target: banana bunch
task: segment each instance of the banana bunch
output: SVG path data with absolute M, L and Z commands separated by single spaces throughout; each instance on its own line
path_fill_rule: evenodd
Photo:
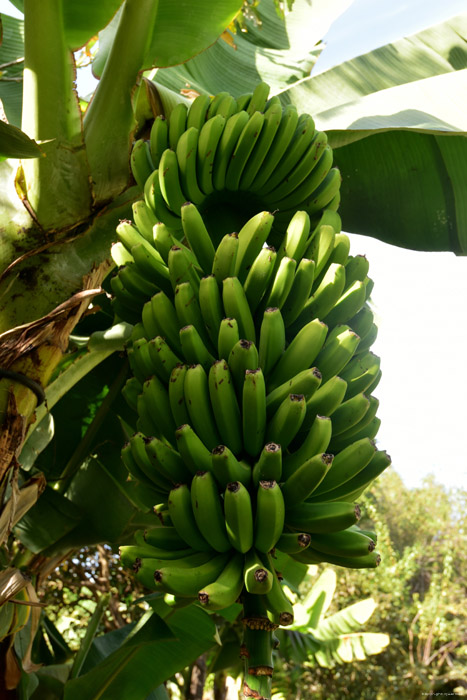
M 293 611 L 273 562 L 276 549 L 304 563 L 327 562 L 345 567 L 366 568 L 379 565 L 375 535 L 358 528 L 360 510 L 355 500 L 390 463 L 389 455 L 375 447 L 378 401 L 372 394 L 381 377 L 380 360 L 369 350 L 378 332 L 368 300 L 373 286 L 366 257 L 350 255 L 350 244 L 336 211 L 339 196 L 325 135 L 315 132 L 312 119 L 278 103 L 261 84 L 253 94 L 239 102 L 227 95 L 196 98 L 189 109 L 179 104 L 168 118 L 156 117 L 149 142 L 136 142 L 132 156 L 133 173 L 145 196 L 133 206 L 134 221 L 120 221 L 112 254 L 119 273 L 111 280 L 116 316 L 135 325 L 127 355 L 133 372 L 122 393 L 136 414 L 136 431 L 121 452 L 131 479 L 144 485 L 157 508 L 161 526 L 137 535 L 136 544 L 121 547 L 122 560 L 146 587 L 216 610 L 229 606 L 245 593 L 262 597 L 270 626 L 292 624 Z M 237 209 L 245 199 L 244 220 L 238 231 L 222 231 L 232 212 L 226 192 L 237 193 Z M 266 209 L 249 216 L 251 202 L 279 211 L 274 215 Z

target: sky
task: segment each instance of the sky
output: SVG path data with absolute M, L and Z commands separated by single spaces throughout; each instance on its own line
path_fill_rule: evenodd
M 370 262 L 370 275 L 375 282 L 372 299 L 379 326 L 378 337 L 372 349 L 381 357 L 382 379 L 374 393 L 381 402 L 378 414 L 382 422 L 377 440 L 379 449 L 386 449 L 392 458 L 394 467 L 409 487 L 419 486 L 427 474 L 433 474 L 438 482 L 446 486 L 467 488 L 467 459 L 465 445 L 467 426 L 465 404 L 467 397 L 467 372 L 465 365 L 467 342 L 467 257 L 457 257 L 450 253 L 423 253 L 401 249 L 368 237 L 351 235 L 351 254 L 366 254 Z M 342 61 L 466 11 L 465 0 L 412 0 L 405 2 L 398 0 L 356 0 L 351 6 L 333 25 L 325 38 L 326 48 L 319 59 L 314 72 L 321 72 Z M 88 72 L 79 76 L 80 94 L 84 95 L 92 89 Z M 7 0 L 0 0 L 0 12 L 17 13 Z

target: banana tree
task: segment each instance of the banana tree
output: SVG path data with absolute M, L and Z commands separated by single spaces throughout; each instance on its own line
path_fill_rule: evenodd
M 117 222 L 129 215 L 131 203 L 140 195 L 130 175 L 129 153 L 137 128 L 144 134 L 144 121 L 171 109 L 187 89 L 212 94 L 226 88 L 237 97 L 263 77 L 284 102 L 317 114 L 317 125 L 330 131 L 344 178 L 342 205 L 347 229 L 375 233 L 383 239 L 419 248 L 463 250 L 465 238 L 462 203 L 464 128 L 459 115 L 449 113 L 449 100 L 443 101 L 443 114 L 437 106 L 440 90 L 454 92 L 466 77 L 458 49 L 463 47 L 464 17 L 439 29 L 438 55 L 428 60 L 423 52 L 427 37 L 419 37 L 398 47 L 416 60 L 419 73 L 388 69 L 384 78 L 368 57 L 314 78 L 310 73 L 322 47 L 318 43 L 332 21 L 345 9 L 347 3 L 337 2 L 318 7 L 296 0 L 293 12 L 279 19 L 273 0 L 262 0 L 258 7 L 259 23 L 247 22 L 248 33 L 235 35 L 233 42 L 214 42 L 240 9 L 239 1 L 195 4 L 108 0 L 96 9 L 89 2 L 76 9 L 71 2 L 49 0 L 39 8 L 32 0 L 16 3 L 24 12 L 24 80 L 16 86 L 22 89 L 22 129 L 41 146 L 41 157 L 7 161 L 0 166 L 4 203 L 0 323 L 2 346 L 2 497 L 11 512 L 17 499 L 17 460 L 27 435 L 34 436 L 34 425 L 41 425 L 45 443 L 52 432 L 43 408 L 45 397 L 49 405 L 122 345 L 105 337 L 101 352 L 77 344 L 72 358 L 63 358 L 72 329 L 102 291 L 101 285 L 113 265 L 109 253 Z M 121 478 L 106 471 L 102 459 L 89 458 L 102 418 L 123 384 L 126 372 L 116 357 L 117 370 L 108 397 L 99 397 L 87 438 L 67 464 L 65 472 L 53 475 L 64 485 L 40 498 L 43 520 L 57 514 L 63 536 L 60 547 L 51 535 L 35 542 L 37 519 L 19 526 L 32 552 L 55 556 L 86 541 L 120 539 L 145 495 L 134 492 L 130 505 L 125 495 L 122 518 L 114 517 L 114 527 L 104 532 L 76 533 L 77 524 L 91 520 L 99 505 L 88 501 L 88 481 L 100 473 L 121 494 Z M 101 50 L 96 63 L 99 85 L 82 119 L 73 85 L 73 49 L 82 45 L 101 31 Z M 73 483 L 75 502 L 64 509 L 60 496 L 81 464 L 87 464 Z M 13 45 L 20 35 L 11 22 L 3 43 L 10 62 L 16 60 Z M 327 85 L 337 85 L 347 108 L 333 102 Z M 155 83 L 141 81 L 141 72 L 156 67 Z M 386 167 L 375 169 L 374 150 L 377 146 Z M 361 75 L 358 90 L 342 72 Z M 15 107 L 6 108 L 11 120 L 18 119 L 18 100 Z M 387 111 L 397 98 L 397 119 Z M 432 84 L 436 101 L 425 94 Z M 403 171 L 400 158 L 387 155 L 403 152 Z M 385 64 L 384 48 L 376 57 Z M 7 523 L 15 522 L 14 512 L 8 514 Z

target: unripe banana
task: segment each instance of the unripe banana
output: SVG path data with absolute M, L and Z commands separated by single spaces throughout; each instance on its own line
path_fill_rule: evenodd
M 174 527 L 180 537 L 191 547 L 196 550 L 203 552 L 212 551 L 212 547 L 205 539 L 202 535 L 196 523 L 192 507 L 190 489 L 186 484 L 176 484 L 169 494 L 168 503 L 169 513 Z
M 305 417 L 306 409 L 306 402 L 303 394 L 291 394 L 286 397 L 272 417 L 267 426 L 266 435 L 266 440 L 276 442 L 281 445 L 284 450 L 288 447 L 299 430 Z
M 246 552 L 244 568 L 244 577 L 245 587 L 248 593 L 258 595 L 262 595 L 269 592 L 272 587 L 274 579 L 273 573 L 265 566 L 258 552 L 253 548 Z
M 243 484 L 238 481 L 235 481 L 228 484 L 224 496 L 224 507 L 227 535 L 232 546 L 238 551 L 242 553 L 246 553 L 252 548 L 254 535 L 253 528 L 253 515 L 250 494 Z
M 225 488 L 232 482 L 240 481 L 244 486 L 249 486 L 251 479 L 251 469 L 245 463 L 238 461 L 232 451 L 224 445 L 219 445 L 211 451 L 211 471 L 222 488 Z
M 259 305 L 262 298 L 268 286 L 274 271 L 274 267 L 276 258 L 276 250 L 272 247 L 263 247 L 251 266 L 244 284 L 245 294 L 253 314 Z
M 321 383 L 321 373 L 314 367 L 297 373 L 290 379 L 286 381 L 268 394 L 266 398 L 267 415 L 270 416 L 277 410 L 279 406 L 288 395 L 294 393 L 304 395 L 307 402 L 318 389 Z
M 138 186 L 143 190 L 146 179 L 147 179 L 154 169 L 154 165 L 152 161 L 148 143 L 142 139 L 138 139 L 134 144 L 131 152 L 130 161 L 131 170 L 134 178 Z
M 285 480 L 295 472 L 302 464 L 306 463 L 309 459 L 326 451 L 330 442 L 332 433 L 332 422 L 330 418 L 326 416 L 317 415 L 313 421 L 303 441 L 296 450 L 286 456 L 283 466 L 283 477 Z
M 306 532 L 311 534 L 318 533 L 326 533 L 337 532 L 357 523 L 361 514 L 360 507 L 354 503 L 342 502 L 317 502 L 309 503 L 306 502 L 295 505 L 291 510 L 286 510 L 285 521 L 286 525 L 296 530 Z
M 214 262 L 215 250 L 211 238 L 207 230 L 202 217 L 195 205 L 190 202 L 185 202 L 181 209 L 181 218 L 183 230 L 186 238 L 201 267 L 205 271 L 210 271 Z
M 228 362 L 235 384 L 238 396 L 242 397 L 244 379 L 246 370 L 259 368 L 259 361 L 258 352 L 253 342 L 241 338 L 233 347 L 229 355 Z
M 239 241 L 234 274 L 242 283 L 246 280 L 249 270 L 266 242 L 274 221 L 274 216 L 269 212 L 263 211 L 248 220 L 238 233 L 238 241 Z
M 217 348 L 220 325 L 223 318 L 223 307 L 220 292 L 215 276 L 211 275 L 202 278 L 200 282 L 199 293 L 199 305 L 204 324 L 212 344 L 213 348 Z
M 275 549 L 288 554 L 300 553 L 310 545 L 311 541 L 311 535 L 307 533 L 301 533 L 283 532 L 275 546 Z
M 256 340 L 255 327 L 251 311 L 242 285 L 237 277 L 228 277 L 223 280 L 222 298 L 226 317 L 232 317 L 236 319 L 238 324 L 240 336 L 245 339 L 255 342 Z
M 170 114 L 169 121 L 169 148 L 175 150 L 179 139 L 186 129 L 187 113 L 187 105 L 183 102 L 178 102 L 173 108 Z
M 333 460 L 333 455 L 326 453 L 322 453 L 312 457 L 298 467 L 286 480 L 281 486 L 285 503 L 288 508 L 303 501 L 312 494 L 323 480 L 331 467 Z
M 285 509 L 283 493 L 281 489 L 276 481 L 265 481 L 261 480 L 258 486 L 254 527 L 254 547 L 261 552 L 268 552 L 274 548 L 283 530 L 284 525 Z
M 327 331 L 327 326 L 318 319 L 316 319 L 306 324 L 298 333 L 290 343 L 272 371 L 268 384 L 272 390 L 291 379 L 297 373 L 309 369 L 314 362 L 321 373 L 322 371 L 317 359 L 325 342 Z
M 187 369 L 187 365 L 183 364 L 177 364 L 173 369 L 170 376 L 168 387 L 169 401 L 173 418 L 176 425 L 182 425 L 187 423 L 189 419 L 188 411 L 185 403 L 184 382 Z
M 285 331 L 285 327 L 281 311 L 277 308 L 267 308 L 264 312 L 260 329 L 259 346 L 259 363 L 266 378 L 269 375 L 278 362 L 284 352 L 286 340 Z
M 254 466 L 252 473 L 252 477 L 255 487 L 258 487 L 259 482 L 263 480 L 280 482 L 282 473 L 282 449 L 279 444 L 271 442 L 266 444 L 263 449 L 257 462 Z
M 196 205 L 202 204 L 205 199 L 205 195 L 200 189 L 197 178 L 197 155 L 199 132 L 196 128 L 190 126 L 180 137 L 176 146 L 176 152 L 179 169 L 180 182 L 182 190 L 186 197 L 186 200 Z
M 228 365 L 225 360 L 220 360 L 213 363 L 209 372 L 209 391 L 213 413 L 221 440 L 235 455 L 240 454 L 243 446 L 240 409 L 237 401 L 235 389 L 232 376 Z
M 256 457 L 264 444 L 264 438 L 266 426 L 266 393 L 264 377 L 260 368 L 252 370 L 246 370 L 243 387 L 242 404 L 243 447 L 250 456 Z
M 194 516 L 197 525 L 201 533 L 205 539 L 213 549 L 219 552 L 226 552 L 232 548 L 227 537 L 223 509 L 218 490 L 218 487 L 211 472 L 207 471 L 198 471 L 193 478 L 191 485 L 191 499 Z
M 199 363 L 188 368 L 185 378 L 184 388 L 186 404 L 190 418 L 190 423 L 197 434 L 208 449 L 211 450 L 220 443 L 220 438 L 218 434 L 213 414 L 209 395 L 208 378 L 204 368 Z
M 185 464 L 192 474 L 196 474 L 198 470 L 207 471 L 211 470 L 211 453 L 200 438 L 188 424 L 181 424 L 175 432 L 175 435 L 177 448 Z
M 220 610 L 228 607 L 236 602 L 242 591 L 244 583 L 243 574 L 243 555 L 239 552 L 235 552 L 227 563 L 225 567 L 216 580 L 204 587 L 198 594 L 198 599 L 201 605 L 209 610 Z
M 227 278 L 233 275 L 235 267 L 235 263 L 239 245 L 238 234 L 236 233 L 232 233 L 224 236 L 220 242 L 215 252 L 212 267 L 212 273 L 215 277 L 219 285 Z
M 180 339 L 183 355 L 186 361 L 190 364 L 199 364 L 207 371 L 212 364 L 215 358 L 210 353 L 194 325 L 187 325 L 180 329 Z
M 207 562 L 196 567 L 188 568 L 162 567 L 154 572 L 155 589 L 166 591 L 175 595 L 192 597 L 196 597 L 200 589 L 217 578 L 225 567 L 229 557 L 228 553 L 222 553 L 215 556 Z
M 150 134 L 150 148 L 151 156 L 155 169 L 159 167 L 160 160 L 164 151 L 169 147 L 168 137 L 169 127 L 168 122 L 164 115 L 158 115 L 154 120 Z
M 353 443 L 336 455 L 331 469 L 315 492 L 314 497 L 320 497 L 325 493 L 334 489 L 344 484 L 359 473 L 368 465 L 375 454 L 376 448 L 373 442 L 366 438 Z
M 263 554 L 262 558 L 268 569 L 273 575 L 273 583 L 270 591 L 265 594 L 266 603 L 267 607 L 269 620 L 275 624 L 283 626 L 287 626 L 293 623 L 294 619 L 293 606 L 283 590 L 279 577 L 274 567 L 274 562 L 270 554 Z
M 239 335 L 238 324 L 235 318 L 225 318 L 220 322 L 218 334 L 218 358 L 228 360 L 231 352 L 234 347 L 239 341 Z

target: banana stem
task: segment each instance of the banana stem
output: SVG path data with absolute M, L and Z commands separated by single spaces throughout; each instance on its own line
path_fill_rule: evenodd
M 97 203 L 111 199 L 126 188 L 130 175 L 129 162 L 131 142 L 131 133 L 135 126 L 135 120 L 132 105 L 132 98 L 152 34 L 158 5 L 154 0 L 126 0 L 111 49 L 106 62 L 103 73 L 84 119 L 84 131 L 87 154 L 93 180 L 95 199 Z
M 244 634 L 241 654 L 244 660 L 244 676 L 243 697 L 258 700 L 270 700 L 273 671 L 273 631 L 277 626 L 269 621 L 265 604 L 261 596 L 245 594 L 243 601 L 244 609 L 243 623 L 244 627 Z
M 83 147 L 81 116 L 74 85 L 75 71 L 73 55 L 67 44 L 63 22 L 62 0 L 24 0 L 24 10 L 25 54 L 23 96 L 22 128 L 30 137 L 40 142 L 44 157 L 23 160 L 22 165 L 24 173 L 26 195 L 40 225 L 45 229 L 60 229 L 75 225 L 89 216 L 91 202 L 88 170 Z

